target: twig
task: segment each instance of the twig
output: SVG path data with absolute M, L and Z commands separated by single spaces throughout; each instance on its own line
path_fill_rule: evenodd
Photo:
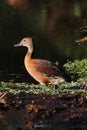
M 10 92 L 7 91 L 3 93 L 0 95 L 0 100 L 1 100 Z

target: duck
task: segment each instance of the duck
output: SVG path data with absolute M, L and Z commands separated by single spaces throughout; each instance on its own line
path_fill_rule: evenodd
M 14 45 L 14 47 L 16 47 L 23 46 L 28 48 L 28 50 L 25 56 L 24 60 L 24 64 L 27 71 L 34 79 L 42 85 L 54 84 L 55 85 L 59 84 L 61 82 L 65 82 L 65 80 L 57 67 L 53 62 L 43 59 L 40 59 L 32 58 L 32 54 L 34 49 L 33 43 L 33 39 L 30 37 L 27 37 L 23 38 L 20 42 L 20 43 Z

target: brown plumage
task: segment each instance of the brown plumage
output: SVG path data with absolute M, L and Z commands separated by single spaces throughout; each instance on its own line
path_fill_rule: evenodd
M 33 48 L 33 43 L 32 38 L 28 37 L 23 39 L 22 39 L 20 43 L 15 45 L 16 46 L 24 46 L 28 48 L 28 51 L 25 57 L 24 62 L 26 68 L 29 74 L 37 81 L 41 84 L 59 84 L 59 82 L 63 82 L 65 81 L 63 77 L 61 75 L 57 67 L 51 62 L 47 60 L 38 59 L 34 59 L 32 58 Z

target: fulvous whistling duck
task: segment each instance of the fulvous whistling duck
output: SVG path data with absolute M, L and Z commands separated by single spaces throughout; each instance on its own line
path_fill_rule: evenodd
M 33 48 L 33 42 L 31 37 L 27 37 L 23 39 L 22 39 L 20 43 L 13 46 L 16 46 L 14 47 L 20 46 L 24 46 L 28 48 L 28 51 L 24 59 L 24 63 L 27 70 L 30 75 L 37 81 L 41 84 L 43 85 L 44 84 L 59 84 L 59 82 L 63 82 L 65 81 L 63 77 L 61 75 L 58 68 L 51 62 L 47 60 L 38 59 L 34 59 L 32 58 Z

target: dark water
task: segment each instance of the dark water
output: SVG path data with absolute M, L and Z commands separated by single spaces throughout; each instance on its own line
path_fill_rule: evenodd
M 41 58 L 50 60 L 54 62 L 56 61 L 60 62 L 59 63 L 61 67 L 68 59 L 71 60 L 78 58 L 79 59 L 86 58 L 87 56 L 87 45 L 81 46 L 83 45 L 79 45 L 74 41 L 84 36 L 86 36 L 86 31 L 85 33 L 81 33 L 80 31 L 80 27 L 82 27 L 84 23 L 84 19 L 86 22 L 87 12 L 87 2 L 86 0 L 76 1 L 72 0 L 72 1 L 65 0 L 67 1 L 61 0 L 36 0 L 24 0 L 1 0 L 0 3 L 0 80 L 7 80 L 7 78 L 5 75 L 5 72 L 9 74 L 13 73 L 18 75 L 23 74 L 27 75 L 27 73 L 24 67 L 24 63 L 23 62 L 24 56 L 27 50 L 26 48 L 14 48 L 13 45 L 18 42 L 23 38 L 27 36 L 31 36 L 33 39 L 35 48 L 34 52 L 33 57 L 37 58 Z M 13 80 L 17 77 L 16 76 L 12 76 L 12 78 L 8 75 L 8 80 Z M 31 81 L 30 76 L 27 81 Z
M 37 123 L 37 121 L 34 125 L 33 123 L 33 127 L 31 124 L 30 126 L 29 123 L 25 125 L 24 121 L 25 122 L 24 118 L 25 120 L 24 113 L 26 113 L 22 110 L 16 110 L 18 111 L 11 110 L 13 111 L 9 111 L 2 114 L 0 114 L 0 130 L 87 130 L 87 126 L 86 122 L 82 123 L 84 122 L 74 121 L 62 121 L 54 120 L 50 122 L 46 123 L 48 124 Z M 1 118 L 2 115 L 2 120 Z

